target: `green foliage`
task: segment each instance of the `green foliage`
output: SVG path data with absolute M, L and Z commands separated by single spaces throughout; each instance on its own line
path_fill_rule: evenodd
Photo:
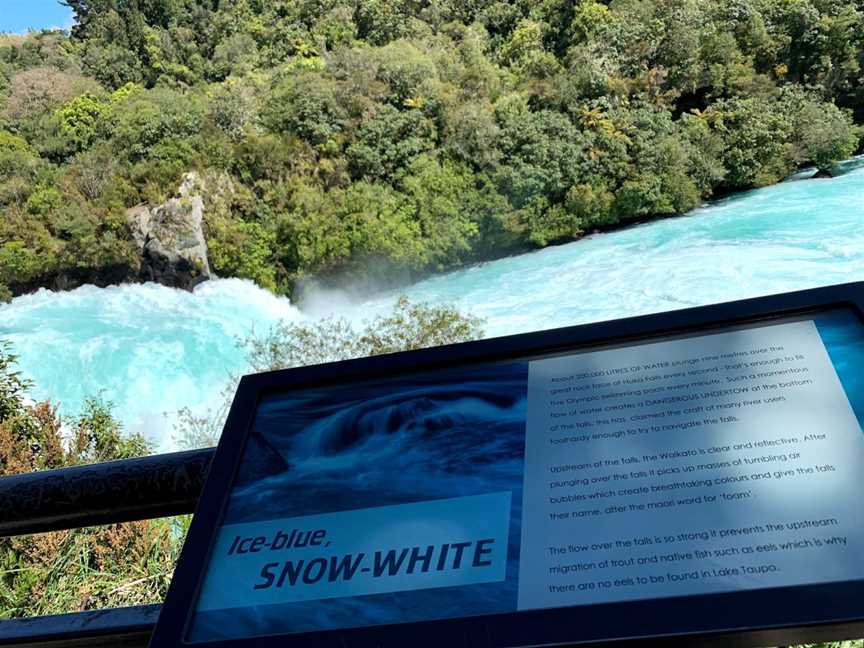
M 272 261 L 275 233 L 259 223 L 222 219 L 209 224 L 208 240 L 209 258 L 213 271 L 222 276 L 231 276 L 251 279 L 264 288 L 277 291 L 275 267 Z
M 225 79 L 233 75 L 242 76 L 255 68 L 258 56 L 256 40 L 249 34 L 241 32 L 228 35 L 217 43 L 214 49 L 212 57 L 209 62 L 210 74 L 216 79 Z
M 360 4 L 356 13 L 356 20 L 358 37 L 374 45 L 381 45 L 404 36 L 408 35 L 410 22 L 406 10 L 410 5 L 399 0 L 369 0 Z
M 95 463 L 119 459 L 126 459 L 149 454 L 154 450 L 152 446 L 140 433 L 124 434 L 121 425 L 111 414 L 112 404 L 99 398 L 87 398 L 84 403 L 81 413 L 70 421 L 74 427 L 72 447 L 76 461 L 84 463 Z
M 35 215 L 50 215 L 52 212 L 61 208 L 62 196 L 54 187 L 41 187 L 34 190 L 28 198 L 25 204 L 25 209 L 27 213 Z
M 481 0 L 405 3 L 400 0 L 295 2 L 156 0 L 133 2 L 74 0 L 77 22 L 70 37 L 52 31 L 0 38 L 0 232 L 2 296 L 122 266 L 134 276 L 136 259 L 122 210 L 142 202 L 159 203 L 174 193 L 184 172 L 226 172 L 231 178 L 212 202 L 232 205 L 205 217 L 211 264 L 220 275 L 247 277 L 276 292 L 292 293 L 304 280 L 349 278 L 362 285 L 392 276 L 402 280 L 534 246 L 548 245 L 639 220 L 684 212 L 719 191 L 741 190 L 778 181 L 803 164 L 827 170 L 858 148 L 862 131 L 853 122 L 864 117 L 864 9 L 854 0 L 655 0 L 504 2 Z
M 787 116 L 775 110 L 769 100 L 757 98 L 737 98 L 717 102 L 712 106 L 710 115 L 715 129 L 724 139 L 723 164 L 728 171 L 724 183 L 731 188 L 742 188 L 765 185 L 780 180 L 793 169 L 793 153 L 791 145 L 792 124 Z
M 452 307 L 413 303 L 404 297 L 399 297 L 390 312 L 365 322 L 358 328 L 347 320 L 339 318 L 329 318 L 310 323 L 287 321 L 279 322 L 262 335 L 251 335 L 242 341 L 251 367 L 256 371 L 267 371 L 424 348 L 467 341 L 479 338 L 482 334 L 482 322 L 476 318 L 461 314 Z
M 10 342 L 0 339 L 0 423 L 7 421 L 16 416 L 24 409 L 24 397 L 33 384 L 22 376 L 15 368 L 18 358 L 13 352 Z
M 9 285 L 29 282 L 43 271 L 44 261 L 34 249 L 30 248 L 23 241 L 15 240 L 0 244 L 0 282 Z
M 181 143 L 198 134 L 202 126 L 204 118 L 204 110 L 199 98 L 189 93 L 160 88 L 146 93 L 134 93 L 125 100 L 119 103 L 113 112 L 113 139 L 118 155 L 134 160 L 149 158 L 170 158 Z M 175 148 L 167 152 L 164 148 L 160 149 L 160 145 Z
M 254 129 L 258 115 L 258 98 L 254 89 L 251 84 L 233 79 L 229 79 L 223 83 L 213 86 L 208 95 L 208 107 L 209 115 L 214 124 L 220 129 L 234 142 L 241 142 L 249 129 Z
M 54 614 L 72 611 L 160 602 L 166 593 L 186 527 L 184 520 L 146 520 L 125 524 L 0 539 L 0 618 Z M 81 414 L 70 421 L 73 433 L 71 441 L 64 441 L 57 409 L 48 403 L 27 404 L 26 393 L 31 386 L 15 368 L 16 358 L 8 343 L 0 341 L 0 477 L 36 470 L 65 467 L 82 463 L 127 458 L 149 453 L 153 448 L 139 435 L 124 434 L 110 412 L 110 405 L 97 399 L 88 399 Z
M 442 164 L 430 157 L 419 156 L 409 168 L 409 174 L 402 180 L 401 187 L 415 205 L 415 218 L 419 224 L 422 241 L 422 252 L 423 264 L 440 269 L 456 264 L 471 251 L 473 239 L 478 235 L 482 198 L 474 185 L 473 175 L 467 166 L 449 162 Z
M 438 71 L 432 57 L 410 41 L 399 40 L 383 47 L 373 53 L 373 61 L 377 64 L 376 79 L 388 86 L 387 98 L 395 107 L 420 107 L 425 99 L 426 87 L 437 78 Z
M 346 115 L 343 107 L 337 99 L 334 82 L 314 72 L 288 76 L 274 87 L 264 105 L 262 116 L 265 125 L 273 132 L 280 133 L 293 134 L 316 145 L 323 145 L 333 140 L 342 130 Z
M 280 216 L 278 222 L 278 240 L 280 261 L 284 267 L 296 268 L 298 278 L 311 274 L 344 274 L 350 271 L 351 278 L 358 283 L 380 279 L 395 267 L 412 267 L 420 265 L 422 245 L 420 225 L 413 217 L 414 210 L 411 202 L 387 185 L 364 182 L 357 182 L 344 189 L 334 189 L 328 192 L 304 188 L 298 191 L 293 202 L 293 210 Z
M 493 106 L 487 102 L 472 102 L 455 105 L 445 120 L 444 143 L 443 148 L 448 157 L 483 170 L 494 169 L 502 157 L 502 153 L 497 145 L 500 134 L 500 128 L 495 118 Z
M 79 96 L 68 102 L 58 109 L 57 114 L 61 131 L 71 142 L 74 149 L 78 152 L 89 147 L 95 140 L 108 110 L 107 105 L 94 95 L 88 93 Z
M 357 130 L 355 142 L 349 146 L 346 153 L 350 167 L 355 177 L 365 179 L 392 179 L 399 175 L 412 158 L 426 151 L 432 150 L 435 145 L 436 130 L 434 125 L 418 108 L 401 111 L 386 103 L 373 116 L 362 123 Z
M 570 187 L 580 181 L 589 159 L 588 143 L 584 135 L 565 114 L 549 110 L 531 111 L 522 97 L 513 97 L 506 101 L 499 102 L 498 119 L 501 129 L 500 145 L 504 154 L 504 159 L 496 171 L 496 179 L 501 193 L 507 196 L 516 208 L 542 209 L 541 205 L 560 203 Z
M 838 161 L 850 157 L 857 149 L 859 137 L 858 132 L 850 122 L 850 118 L 833 104 L 814 101 L 810 101 L 801 106 L 796 116 L 795 131 L 797 135 L 798 153 L 796 162 L 812 162 L 819 170 L 830 170 Z
M 32 153 L 32 150 L 26 140 L 11 133 L 4 131 L 0 131 L 0 152 L 9 153 L 15 152 L 24 153 Z

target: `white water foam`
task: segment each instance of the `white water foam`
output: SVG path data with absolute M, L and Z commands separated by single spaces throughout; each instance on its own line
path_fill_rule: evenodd
M 414 300 L 451 304 L 485 318 L 488 335 L 498 335 L 609 319 L 864 279 L 864 159 L 848 165 L 849 172 L 830 180 L 800 180 L 807 174 L 798 174 L 793 181 L 723 199 L 678 218 L 667 219 L 437 276 L 399 291 Z M 89 286 L 61 294 L 43 290 L 0 307 L 0 337 L 12 340 L 25 374 L 36 382 L 33 397 L 61 402 L 63 413 L 75 414 L 86 396 L 99 393 L 115 403 L 116 412 L 127 428 L 142 431 L 159 442 L 161 450 L 171 447 L 171 418 L 184 405 L 198 412 L 218 404 L 226 377 L 243 373 L 247 365 L 236 341 L 254 328 L 263 331 L 280 319 L 297 320 L 306 317 L 285 298 L 276 297 L 245 280 L 209 281 L 190 293 L 149 284 L 99 289 Z M 357 321 L 387 311 L 398 292 L 385 294 L 361 304 L 348 295 L 335 291 L 315 295 L 307 311 L 310 317 L 333 313 Z
M 70 415 L 79 411 L 85 398 L 98 394 L 115 405 L 115 410 L 127 429 L 139 430 L 157 442 L 161 449 L 171 448 L 172 422 L 181 406 L 200 412 L 214 404 L 229 376 L 243 373 L 247 365 L 236 341 L 254 329 L 262 331 L 281 319 L 296 320 L 303 316 L 287 299 L 277 297 L 245 280 L 232 279 L 207 282 L 191 293 L 152 284 L 118 286 L 102 289 L 89 286 L 58 293 L 45 290 L 15 299 L 12 304 L 0 306 L 0 336 L 12 342 L 26 376 L 34 381 L 33 397 L 61 403 L 61 412 Z

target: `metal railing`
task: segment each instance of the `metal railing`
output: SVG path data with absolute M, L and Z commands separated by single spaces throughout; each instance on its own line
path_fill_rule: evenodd
M 193 513 L 215 450 L 204 449 L 10 476 L 0 478 L 0 537 L 5 537 Z M 17 646 L 31 648 L 147 648 L 161 605 L 147 605 L 0 621 L 0 647 Z M 817 626 L 786 632 L 783 643 L 820 641 L 825 639 L 860 636 L 861 622 L 832 626 L 829 633 Z M 719 633 L 713 637 L 702 637 L 699 645 L 723 648 L 738 646 L 778 645 L 778 632 L 752 633 L 745 644 L 734 634 Z M 607 648 L 687 648 L 688 637 L 656 641 L 650 639 L 618 642 Z
M 6 537 L 193 513 L 215 450 L 211 448 L 9 476 L 0 478 L 0 537 Z M 161 606 L 149 605 L 0 621 L 0 646 L 20 646 L 54 648 L 91 647 L 146 647 Z

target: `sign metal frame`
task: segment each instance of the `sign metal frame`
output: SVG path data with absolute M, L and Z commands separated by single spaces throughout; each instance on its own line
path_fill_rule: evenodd
M 702 332 L 841 308 L 855 312 L 864 326 L 864 281 L 609 321 L 489 339 L 441 347 L 244 376 L 236 393 L 150 645 L 154 648 L 197 646 L 204 648 L 386 648 L 421 647 L 510 648 L 534 646 L 691 646 L 707 648 L 713 646 L 749 647 L 864 637 L 864 581 L 850 581 L 587 605 L 297 634 L 262 636 L 207 642 L 185 642 L 184 636 L 192 615 L 251 424 L 261 398 L 270 393 L 390 377 L 395 375 L 577 351 Z

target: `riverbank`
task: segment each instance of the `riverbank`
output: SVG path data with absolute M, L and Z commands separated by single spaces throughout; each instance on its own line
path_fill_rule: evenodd
M 386 311 L 400 291 L 413 300 L 455 304 L 460 310 L 484 317 L 487 336 L 616 318 L 817 286 L 864 279 L 864 158 L 846 164 L 850 171 L 833 179 L 790 181 L 718 200 L 678 218 L 665 219 L 427 278 L 402 290 L 386 292 L 366 300 L 343 290 L 322 290 L 312 294 L 301 310 L 286 297 L 277 297 L 245 280 L 217 280 L 203 283 L 191 293 L 151 284 L 128 285 L 102 289 L 87 286 L 70 292 L 39 291 L 0 307 L 0 337 L 11 340 L 21 359 L 21 369 L 37 384 L 36 398 L 60 402 L 64 412 L 75 412 L 86 396 L 100 393 L 115 404 L 117 414 L 127 428 L 146 432 L 169 449 L 177 408 L 188 406 L 199 412 L 216 403 L 229 374 L 244 373 L 247 365 L 236 340 L 254 330 L 261 332 L 281 319 L 304 321 L 332 313 L 359 321 Z
M 221 217 L 220 211 L 226 209 L 226 196 L 237 190 L 228 177 L 220 174 L 202 177 L 197 171 L 185 174 L 175 196 L 158 205 L 143 205 L 125 210 L 131 238 L 127 262 L 108 265 L 100 269 L 71 267 L 46 276 L 41 280 L 12 284 L 6 294 L 0 286 L 0 300 L 6 301 L 41 290 L 66 291 L 89 285 L 104 288 L 121 285 L 155 283 L 163 286 L 191 291 L 195 286 L 217 277 L 210 267 L 206 221 Z M 487 249 L 486 253 L 436 271 L 430 268 L 419 270 L 389 266 L 389 272 L 340 273 L 302 276 L 293 287 L 291 296 L 300 304 L 316 301 L 315 296 L 323 291 L 339 290 L 352 294 L 354 299 L 374 299 L 377 293 L 396 290 L 451 272 L 457 272 L 478 265 L 571 243 L 590 236 L 610 233 L 665 219 L 686 216 L 691 212 L 634 216 L 612 224 L 598 223 L 591 232 L 563 240 L 553 239 L 540 246 L 514 242 L 500 249 Z M 789 179 L 819 178 L 824 179 L 844 174 L 864 163 L 863 155 L 834 166 L 829 175 L 811 166 L 800 170 Z M 707 204 L 734 197 L 742 192 L 725 194 Z M 245 278 L 241 275 L 222 278 Z
M 334 277 L 323 280 L 311 278 L 303 283 L 294 299 L 300 309 L 316 314 L 331 312 L 327 304 L 333 301 L 340 304 L 357 304 L 367 301 L 375 302 L 380 293 L 395 294 L 409 286 L 421 285 L 428 281 L 435 283 L 437 278 L 460 274 L 489 264 L 560 247 L 564 247 L 583 240 L 629 230 L 660 221 L 691 217 L 702 213 L 714 206 L 742 198 L 750 194 L 793 181 L 812 180 L 816 182 L 838 178 L 858 169 L 864 167 L 864 154 L 860 154 L 833 166 L 829 175 L 812 166 L 802 167 L 785 179 L 767 187 L 724 193 L 703 203 L 700 207 L 682 213 L 648 216 L 630 219 L 625 223 L 604 228 L 599 227 L 588 233 L 564 242 L 553 242 L 541 247 L 524 246 L 501 255 L 472 261 L 463 265 L 436 272 L 428 271 L 422 274 L 412 276 L 409 281 L 405 276 L 394 278 L 389 284 L 380 282 L 375 285 L 351 285 L 350 278 Z
M 494 5 L 430 13 L 409 3 L 383 12 L 338 14 L 314 4 L 285 13 L 265 3 L 241 10 L 233 4 L 192 11 L 178 4 L 156 13 L 135 6 L 119 14 L 106 6 L 75 2 L 76 28 L 0 38 L 0 296 L 20 295 L 43 286 L 58 289 L 146 280 L 186 289 L 211 276 L 247 278 L 276 294 L 291 295 L 308 282 L 370 290 L 495 258 L 694 209 L 714 195 L 774 184 L 805 163 L 825 171 L 861 147 L 861 96 L 856 63 L 864 47 L 861 33 L 831 28 L 863 17 L 853 1 L 845 0 L 810 11 L 803 26 L 795 12 L 754 6 L 746 24 L 759 26 L 759 35 L 742 28 L 721 3 L 608 5 L 594 1 L 543 7 Z M 789 48 L 803 30 L 816 35 L 804 48 Z

